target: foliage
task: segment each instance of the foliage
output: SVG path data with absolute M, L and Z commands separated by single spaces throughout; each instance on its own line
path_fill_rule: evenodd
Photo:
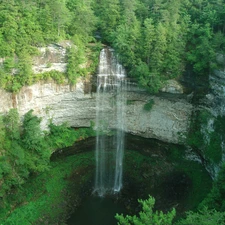
M 175 223 L 175 225 L 188 225 L 192 224 L 211 225 L 223 225 L 225 220 L 225 212 L 218 212 L 215 210 L 214 209 L 210 210 L 208 208 L 204 207 L 203 209 L 198 211 L 199 212 L 194 212 L 190 211 L 186 213 L 186 218 L 179 221 L 180 222 Z
M 111 42 L 112 40 L 112 34 L 119 24 L 119 23 L 121 16 L 121 9 L 119 0 L 109 1 L 111 0 L 100 0 L 96 2 L 94 10 L 95 13 L 98 18 L 98 29 L 102 39 L 104 40 L 102 41 Z
M 172 145 L 167 151 L 167 158 L 170 162 L 174 164 L 174 168 L 176 172 L 181 172 L 185 175 L 184 176 L 191 180 L 191 185 L 189 190 L 191 189 L 190 193 L 193 193 L 185 196 L 186 208 L 186 210 L 195 209 L 197 209 L 198 206 L 203 200 L 207 195 L 210 191 L 212 187 L 212 180 L 208 173 L 205 171 L 204 167 L 201 163 L 191 160 L 186 159 L 185 153 L 186 149 L 178 146 L 174 146 Z
M 132 199 L 139 198 L 145 198 L 149 193 L 153 196 L 162 199 L 160 203 L 161 207 L 165 207 L 163 203 L 165 200 L 165 204 L 169 202 L 172 200 L 179 199 L 185 206 L 185 210 L 193 210 L 197 209 L 199 202 L 200 204 L 210 191 L 212 187 L 212 182 L 211 178 L 205 169 L 203 165 L 195 161 L 187 160 L 185 157 L 185 147 L 174 145 L 167 147 L 165 152 L 166 154 L 166 161 L 159 157 L 153 157 L 144 151 L 145 147 L 142 146 L 147 146 L 152 149 L 154 149 L 153 140 L 146 140 L 138 142 L 138 151 L 127 150 L 126 152 L 124 166 L 124 173 L 127 178 L 135 187 L 141 187 L 132 194 Z M 168 179 L 169 184 L 165 182 L 164 175 L 163 178 L 156 179 L 157 175 L 151 176 L 151 170 L 156 171 L 167 171 L 165 175 Z M 179 206 L 177 209 L 177 217 L 181 216 Z M 182 181 L 186 180 L 185 185 L 182 186 Z M 168 164 L 173 165 L 173 169 L 169 166 L 167 168 Z M 152 184 L 156 181 L 157 184 L 152 187 Z M 135 203 L 131 204 L 136 210 Z M 131 213 L 135 213 L 134 209 Z M 160 192 L 160 197 L 158 195 Z M 174 183 L 171 181 L 174 180 Z
M 14 1 L 3 1 L 0 7 L 0 56 L 3 60 L 3 64 L 0 64 L 0 85 L 8 91 L 17 92 L 25 85 L 30 85 L 40 79 L 51 77 L 59 83 L 63 83 L 65 76 L 58 72 L 52 71 L 41 76 L 34 75 L 32 69 L 32 56 L 38 54 L 37 47 L 68 38 L 72 39 L 75 45 L 79 44 L 75 40 L 79 39 L 84 47 L 89 41 L 94 39 L 92 35 L 95 28 L 96 20 L 92 7 L 89 1 L 62 1 L 56 0 L 52 1 L 46 0 L 41 1 L 37 0 L 33 1 L 25 1 L 16 0 Z M 76 51 L 72 59 L 70 52 L 68 56 L 68 72 L 67 74 L 70 82 L 74 85 L 74 78 L 87 73 L 85 70 L 80 67 L 80 61 L 83 60 L 85 53 L 85 48 L 78 45 Z
M 154 104 L 154 100 L 152 99 L 148 101 L 149 102 L 145 104 L 143 108 L 145 111 L 150 111 L 152 108 Z
M 142 205 L 142 211 L 139 212 L 139 216 L 133 215 L 135 216 L 125 216 L 116 214 L 115 218 L 119 221 L 118 225 L 127 225 L 131 224 L 138 225 L 155 225 L 153 224 L 162 225 L 168 225 L 172 224 L 172 222 L 176 214 L 176 212 L 174 208 L 172 211 L 165 214 L 164 213 L 160 211 L 153 212 L 153 208 L 155 203 L 155 199 L 153 197 L 149 196 L 149 198 L 145 200 L 140 200 L 139 198 L 138 202 Z
M 113 1 L 107 0 L 92 0 L 88 1 L 74 0 L 53 0 L 37 0 L 31 1 L 12 0 L 3 2 L 0 7 L 0 55 L 5 61 L 0 67 L 0 85 L 10 91 L 18 92 L 22 86 L 33 84 L 39 76 L 34 79 L 31 68 L 33 55 L 37 54 L 37 47 L 67 39 L 72 40 L 76 47 L 68 51 L 68 71 L 65 75 L 73 84 L 79 76 L 82 76 L 88 72 L 80 66 L 91 54 L 88 44 L 97 40 L 112 46 L 118 53 L 121 61 L 126 68 L 129 75 L 135 78 L 139 84 L 154 93 L 159 91 L 165 80 L 181 76 L 187 64 L 194 71 L 195 76 L 205 76 L 211 70 L 220 66 L 216 60 L 216 55 L 225 53 L 225 27 L 223 22 L 225 17 L 222 0 L 216 2 L 207 0 L 193 1 L 187 0 L 183 1 L 179 0 L 164 1 L 152 0 Z M 55 74 L 57 82 L 61 83 L 63 79 Z
M 33 115 L 31 110 L 25 114 L 22 124 L 19 119 L 19 115 L 16 109 L 11 109 L 4 117 L 0 117 L 0 190 L 0 196 L 2 199 L 2 204 L 4 205 L 7 198 L 11 196 L 10 193 L 14 192 L 24 184 L 31 175 L 38 174 L 49 170 L 50 157 L 53 151 L 57 149 L 73 145 L 74 142 L 95 135 L 92 123 L 91 128 L 84 128 L 76 130 L 69 128 L 64 124 L 57 126 L 52 123 L 49 124 L 50 130 L 49 132 L 43 132 L 40 127 L 41 119 Z
M 52 70 L 50 71 L 38 74 L 35 74 L 33 77 L 33 82 L 35 82 L 39 80 L 46 80 L 44 81 L 52 80 L 56 81 L 57 84 L 61 84 L 65 83 L 65 77 L 64 73 L 54 70 Z
M 92 74 L 96 73 L 99 62 L 99 55 L 102 48 L 102 46 L 101 42 L 95 42 L 94 44 L 90 44 L 88 47 L 87 52 L 88 63 L 89 61 L 90 65 L 88 68 L 88 73 Z
M 68 49 L 68 60 L 67 71 L 67 75 L 68 79 L 71 84 L 75 84 L 78 77 L 79 78 L 81 76 L 86 74 L 86 71 L 84 67 L 82 69 L 82 63 L 84 63 L 84 58 L 82 42 L 75 47 L 72 47 Z M 79 40 L 78 41 L 79 43 Z
M 45 221 L 45 223 L 52 224 L 58 223 L 63 224 L 66 219 L 67 213 L 71 210 L 69 206 L 70 204 L 74 205 L 74 197 L 75 201 L 79 200 L 79 196 L 82 191 L 84 191 L 82 185 L 76 185 L 77 182 L 84 184 L 89 180 L 92 175 L 92 169 L 86 169 L 93 166 L 94 162 L 94 151 L 89 152 L 64 158 L 50 163 L 50 169 L 47 171 L 35 177 L 30 178 L 17 192 L 14 192 L 14 196 L 8 198 L 4 206 L 5 210 L 1 207 L 0 214 L 0 224 L 8 225 L 29 224 L 39 224 Z M 85 168 L 86 170 L 85 175 L 69 178 L 77 173 Z M 76 182 L 73 180 L 76 179 Z
M 44 141 L 44 136 L 42 133 L 40 126 L 41 119 L 36 116 L 33 116 L 32 113 L 33 110 L 31 110 L 25 114 L 23 121 L 23 131 L 21 136 L 21 140 L 22 146 L 26 151 L 26 163 L 31 172 L 42 172 L 48 169 L 49 160 L 51 153 L 50 149 L 49 148 Z
M 222 159 L 222 142 L 224 134 L 224 127 L 223 125 L 224 121 L 223 117 L 219 116 L 215 118 L 215 117 L 208 112 L 204 110 L 203 110 L 196 112 L 194 121 L 192 121 L 190 132 L 189 131 L 189 136 L 187 141 L 189 145 L 193 147 L 196 151 L 201 151 L 202 153 L 209 162 L 214 163 L 219 163 Z M 207 126 L 211 126 L 210 130 Z
M 66 6 L 69 10 L 71 14 L 71 21 L 68 27 L 68 34 L 72 37 L 77 37 L 86 45 L 88 42 L 93 41 L 93 31 L 94 31 L 96 27 L 97 19 L 95 15 L 94 16 L 93 5 L 91 5 L 95 2 L 92 0 L 88 1 L 70 0 L 72 1 L 67 1 Z
M 5 127 L 7 135 L 11 140 L 18 140 L 20 137 L 20 127 L 19 114 L 17 110 L 13 108 L 5 115 L 3 120 L 4 122 Z
M 62 124 L 57 126 L 55 124 L 51 123 L 49 125 L 50 130 L 48 135 L 46 137 L 47 143 L 48 141 L 49 146 L 54 149 L 66 147 L 73 145 L 74 142 L 77 141 L 82 140 L 86 138 L 91 136 L 95 136 L 95 132 L 93 129 L 93 125 L 91 122 L 91 127 L 89 128 L 81 128 L 76 130 L 71 128 L 68 128 L 68 125 L 65 123 Z
M 200 209 L 206 207 L 210 209 L 214 209 L 218 211 L 223 212 L 225 211 L 225 200 L 224 202 L 225 196 L 225 165 L 223 165 L 213 185 L 213 187 L 211 191 L 208 195 L 200 205 Z

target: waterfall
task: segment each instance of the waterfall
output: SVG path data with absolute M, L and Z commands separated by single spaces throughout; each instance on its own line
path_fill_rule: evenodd
M 97 134 L 96 141 L 96 168 L 95 187 L 94 191 L 100 196 L 103 196 L 107 193 L 119 192 L 122 187 L 123 161 L 124 147 L 125 114 L 126 98 L 126 80 L 125 71 L 121 64 L 118 63 L 117 58 L 114 54 L 113 50 L 109 48 L 104 48 L 100 53 L 99 69 L 97 78 L 96 115 L 96 130 Z

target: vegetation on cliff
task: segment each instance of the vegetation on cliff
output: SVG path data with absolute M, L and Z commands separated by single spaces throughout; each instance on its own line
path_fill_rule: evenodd
M 73 145 L 75 141 L 84 139 L 95 134 L 92 128 L 84 128 L 76 130 L 69 128 L 64 124 L 57 126 L 52 123 L 49 124 L 49 131 L 42 131 L 40 127 L 41 119 L 36 116 L 32 115 L 32 111 L 27 112 L 24 117 L 22 122 L 20 122 L 19 115 L 16 109 L 11 109 L 6 115 L 0 117 L 0 195 L 0 206 L 3 211 L 9 200 L 22 186 L 29 178 L 49 170 L 51 154 L 57 149 Z

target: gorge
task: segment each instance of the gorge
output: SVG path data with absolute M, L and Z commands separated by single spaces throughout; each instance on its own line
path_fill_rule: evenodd
M 170 86 L 165 88 L 164 92 L 157 95 L 151 95 L 143 89 L 137 87 L 135 83 L 126 84 L 125 74 L 120 65 L 116 73 L 113 66 L 105 67 L 110 61 L 111 51 L 109 49 L 101 52 L 100 63 L 98 75 L 94 80 L 90 78 L 82 79 L 74 86 L 66 84 L 59 85 L 52 81 L 42 82 L 29 86 L 23 87 L 19 93 L 9 93 L 2 90 L 0 95 L 2 107 L 2 113 L 6 112 L 12 107 L 16 107 L 22 119 L 25 113 L 33 108 L 34 114 L 43 119 L 41 122 L 42 131 L 46 129 L 49 121 L 59 125 L 66 122 L 68 126 L 76 128 L 89 127 L 94 122 L 97 129 L 96 148 L 97 152 L 96 155 L 102 155 L 102 159 L 108 161 L 107 164 L 113 159 L 112 167 L 117 169 L 106 172 L 104 167 L 107 167 L 104 161 L 99 161 L 95 175 L 85 167 L 85 172 L 90 181 L 86 181 L 98 196 L 103 196 L 109 193 L 118 193 L 122 186 L 122 170 L 120 162 L 123 158 L 123 148 L 124 142 L 119 137 L 124 136 L 123 129 L 126 134 L 125 140 L 128 144 L 125 149 L 135 150 L 141 154 L 139 155 L 130 150 L 126 152 L 125 173 L 125 186 L 124 190 L 121 194 L 122 198 L 125 202 L 131 202 L 127 205 L 133 205 L 137 198 L 141 197 L 146 198 L 146 193 L 154 193 L 158 201 L 163 203 L 157 205 L 158 209 L 162 209 L 164 205 L 169 208 L 183 201 L 188 204 L 187 208 L 195 207 L 195 204 L 189 202 L 193 196 L 189 193 L 194 192 L 200 196 L 194 198 L 199 201 L 210 187 L 209 177 L 204 173 L 204 169 L 196 162 L 191 163 L 193 168 L 198 168 L 199 171 L 198 176 L 202 176 L 202 182 L 207 184 L 201 196 L 199 192 L 196 179 L 192 177 L 193 183 L 189 179 L 192 173 L 188 167 L 190 162 L 186 163 L 180 157 L 178 161 L 168 163 L 168 155 L 173 158 L 182 154 L 186 157 L 186 149 L 172 150 L 175 148 L 169 144 L 180 146 L 185 145 L 187 134 L 189 129 L 194 106 L 190 102 L 188 95 L 181 92 L 169 93 L 165 91 L 175 91 Z M 171 200 L 165 192 L 164 186 L 168 187 L 170 192 L 174 194 Z M 113 73 L 118 74 L 118 80 L 111 77 L 111 72 L 107 76 L 105 71 L 113 71 Z M 116 103 L 118 95 L 122 97 L 122 101 L 123 107 Z M 120 150 L 120 155 L 110 153 L 109 149 Z M 149 102 L 153 102 L 152 107 L 149 111 L 144 109 Z M 82 172 L 75 172 L 79 175 L 71 175 L 76 181 Z M 176 208 L 178 212 L 182 212 L 182 204 Z M 122 114 L 126 114 L 126 126 L 123 120 Z M 130 193 L 135 196 L 135 199 L 129 200 Z M 136 171 L 134 175 L 127 171 L 133 171 L 133 165 Z M 72 147 L 72 154 L 76 153 L 77 149 Z M 85 149 L 93 150 L 93 144 Z M 182 169 L 178 171 L 177 167 L 172 164 L 179 165 Z M 122 95 L 124 88 L 126 92 L 126 98 Z M 137 136 L 144 138 L 135 142 Z M 117 166 L 114 159 L 118 157 L 119 159 Z M 97 181 L 91 183 L 94 175 Z M 165 201 L 160 200 L 161 196 L 165 196 Z M 104 136 L 105 132 L 109 134 L 109 138 Z M 119 118 L 119 124 L 114 122 Z M 188 168 L 182 168 L 181 163 Z M 104 182 L 111 183 L 109 187 Z M 92 162 L 90 168 L 94 169 Z M 137 156 L 134 160 L 132 155 Z M 114 131 L 114 136 L 110 133 Z M 153 140 L 154 144 L 148 140 Z M 135 160 L 141 160 L 141 163 Z M 107 79 L 109 83 L 105 83 Z M 154 167 L 150 165 L 153 163 Z M 172 179 L 165 179 L 169 177 Z M 135 189 L 136 194 L 133 193 Z
M 224 0 L 169 0 L 87 0 L 2 0 L 0 6 L 0 225 L 38 225 L 42 224 L 93 225 L 137 224 L 178 225 L 225 225 L 225 60 L 225 19 Z
M 145 143 L 144 139 L 139 142 L 132 144 L 136 136 L 153 139 L 157 140 L 170 144 L 184 144 L 190 123 L 193 107 L 189 101 L 187 95 L 182 93 L 178 87 L 178 93 L 166 93 L 166 91 L 175 91 L 169 85 L 165 88 L 164 93 L 157 95 L 152 95 L 132 82 L 126 82 L 129 80 L 125 76 L 125 72 L 120 64 L 118 64 L 110 48 L 105 48 L 100 55 L 98 77 L 81 79 L 74 86 L 66 84 L 56 84 L 54 81 L 40 82 L 30 86 L 25 86 L 17 93 L 11 93 L 1 90 L 0 101 L 2 113 L 6 113 L 12 107 L 16 107 L 22 119 L 24 114 L 33 109 L 33 114 L 41 118 L 41 126 L 42 130 L 46 129 L 50 121 L 59 125 L 66 122 L 68 126 L 76 128 L 89 127 L 94 123 L 97 134 L 95 152 L 96 150 L 95 161 L 97 163 L 95 175 L 88 171 L 86 176 L 91 180 L 88 183 L 98 196 L 103 196 L 113 193 L 119 193 L 122 187 L 124 146 L 126 141 L 126 149 L 133 149 L 146 155 L 150 154 L 149 162 L 156 160 L 157 164 L 161 164 L 157 169 L 157 175 L 152 176 L 154 168 L 149 166 L 142 157 L 137 155 L 137 159 L 142 158 L 144 167 L 137 168 L 136 162 L 129 158 L 129 154 L 136 155 L 131 151 L 126 152 L 125 173 L 125 186 L 124 191 L 120 194 L 125 202 L 130 201 L 128 193 L 133 192 L 131 187 L 135 184 L 137 190 L 141 187 L 131 202 L 135 205 L 136 199 L 141 196 L 145 198 L 145 193 L 149 193 L 154 192 L 158 189 L 163 191 L 162 185 L 158 180 L 163 180 L 167 173 L 171 173 L 170 176 L 177 180 L 180 175 L 173 171 L 172 167 L 167 165 L 162 158 L 166 157 L 167 146 L 161 153 L 160 148 L 148 143 L 140 147 L 140 143 Z M 127 166 L 131 172 L 132 163 L 136 168 L 135 177 L 127 171 Z M 151 110 L 145 110 L 145 105 L 151 102 L 153 103 Z M 143 187 L 137 177 L 141 177 L 142 182 L 146 183 L 146 187 Z M 173 183 L 174 189 L 181 182 Z M 180 179 L 187 185 L 188 179 Z M 72 148 L 73 155 L 77 150 L 76 148 Z M 93 149 L 93 144 L 85 149 Z M 90 183 L 94 176 L 96 182 Z M 148 186 L 149 179 L 153 183 Z M 135 135 L 128 138 L 128 134 Z M 103 135 L 108 133 L 110 137 Z M 162 166 L 166 170 L 163 172 Z

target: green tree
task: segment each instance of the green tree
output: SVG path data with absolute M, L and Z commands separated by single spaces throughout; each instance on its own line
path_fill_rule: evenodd
M 28 167 L 31 172 L 42 172 L 48 169 L 49 160 L 50 158 L 51 152 L 49 148 L 44 141 L 44 136 L 41 130 L 40 125 L 41 119 L 36 116 L 32 115 L 33 110 L 31 110 L 25 114 L 23 122 L 23 132 L 21 137 L 22 141 L 22 145 L 25 150 L 26 163 Z
M 5 125 L 3 121 L 4 121 L 3 118 L 3 116 L 0 116 L 0 151 L 1 153 L 4 152 L 4 144 L 6 136 L 6 134 Z
M 210 62 L 215 60 L 215 53 L 212 48 L 211 42 L 212 38 L 212 30 L 209 23 L 202 26 L 199 24 L 192 24 L 190 31 L 190 36 L 187 55 L 187 60 L 192 64 L 193 64 L 194 71 L 202 75 L 209 70 L 210 66 Z
M 20 138 L 20 129 L 19 114 L 17 110 L 18 109 L 13 108 L 11 109 L 10 109 L 8 113 L 4 116 L 4 124 L 6 129 L 7 137 L 9 137 L 10 140 L 19 140 Z
M 216 211 L 223 212 L 225 211 L 225 200 L 224 202 L 225 196 L 225 166 L 224 163 L 220 171 L 219 172 L 218 176 L 215 181 L 213 185 L 213 187 L 211 191 L 203 201 L 200 205 L 199 207 L 201 210 L 205 208 L 203 207 L 207 207 L 209 210 L 213 210 L 215 209 Z
M 19 8 L 15 1 L 11 0 L 9 1 L 5 1 L 5 0 L 1 2 L 0 9 L 0 36 L 0 47 L 1 50 L 0 55 L 2 57 L 7 56 L 11 56 L 15 53 L 16 49 L 16 40 L 17 36 L 18 26 L 16 18 L 20 17 L 19 16 L 18 8 Z
M 114 42 L 113 40 L 113 45 L 119 55 L 119 57 L 126 68 L 127 67 L 129 71 L 132 67 L 136 65 L 137 58 L 138 44 L 140 43 L 141 33 L 141 29 L 139 21 L 135 19 L 130 25 L 126 24 L 122 24 L 118 26 L 116 30 L 112 35 Z
M 17 64 L 18 70 L 18 74 L 17 72 L 16 77 L 18 81 L 22 86 L 27 85 L 31 85 L 33 81 L 32 78 L 33 73 L 32 68 L 32 60 L 30 56 L 26 51 L 22 51 L 20 55 L 18 65 Z
M 86 45 L 88 42 L 93 40 L 93 31 L 96 29 L 96 25 L 97 19 L 92 8 L 92 2 L 94 1 L 81 1 L 73 0 L 67 2 L 67 6 L 71 14 L 71 22 L 68 28 L 68 32 L 72 37 L 74 36 L 79 37 L 80 41 L 81 41 Z
M 172 211 L 165 214 L 162 212 L 160 211 L 159 213 L 158 211 L 154 212 L 153 210 L 155 202 L 155 200 L 153 197 L 149 196 L 150 197 L 146 200 L 138 200 L 138 201 L 142 206 L 142 211 L 139 212 L 139 216 L 125 216 L 116 214 L 115 218 L 119 221 L 118 224 L 119 225 L 156 225 L 154 224 L 161 225 L 171 225 L 176 213 L 175 209 L 172 210 Z
M 120 21 L 121 16 L 121 12 L 120 1 L 118 0 L 110 1 L 112 0 L 96 0 L 95 9 L 95 13 L 97 17 L 98 15 L 98 29 L 103 39 L 103 41 L 105 40 L 108 42 L 114 41 L 113 40 L 111 36 L 113 32 L 114 32 Z
M 154 44 L 154 48 L 151 54 L 151 69 L 153 72 L 160 71 L 160 70 L 163 66 L 164 60 L 164 54 L 166 53 L 167 47 L 167 30 L 165 26 L 164 26 L 161 22 L 156 25 L 155 31 L 157 39 L 156 39 Z
M 73 84 L 75 84 L 78 78 L 79 77 L 85 74 L 85 68 L 82 68 L 82 63 L 84 63 L 85 62 L 84 49 L 83 43 L 77 38 L 76 40 L 77 46 L 72 46 L 71 48 L 67 49 L 68 54 L 68 58 L 67 63 L 68 61 L 67 67 L 67 71 L 66 73 L 70 83 Z
M 123 0 L 121 1 L 122 7 L 122 16 L 123 14 L 122 20 L 123 18 L 124 23 L 128 24 L 128 26 L 132 26 L 130 25 L 133 24 L 137 18 L 136 17 L 135 10 L 136 12 L 137 5 L 137 1 L 135 0 Z
M 0 173 L 1 187 L 0 196 L 4 198 L 6 194 L 11 188 L 15 188 L 23 184 L 29 173 L 24 165 L 25 165 L 25 160 L 24 151 L 20 145 L 20 131 L 19 118 L 18 113 L 16 109 L 11 109 L 8 114 L 4 116 L 0 123 L 1 131 L 1 141 L 5 141 L 1 144 L 0 151 L 1 154 L 0 159 Z M 4 122 L 4 124 L 1 123 Z
M 205 207 L 197 212 L 191 212 L 191 211 L 186 213 L 186 218 L 184 219 L 182 219 L 178 222 L 174 224 L 176 225 L 188 225 L 192 224 L 211 225 L 224 225 L 225 219 L 225 212 L 219 212 L 215 210 L 210 210 Z
M 143 30 L 144 34 L 144 41 L 143 39 L 144 45 L 143 52 L 143 56 L 145 59 L 145 61 L 149 67 L 150 63 L 150 57 L 152 53 L 153 49 L 154 42 L 156 38 L 155 29 L 154 22 L 153 24 L 153 19 L 149 18 L 147 18 L 144 22 L 144 26 Z
M 50 7 L 51 6 L 46 3 L 43 3 L 43 5 L 41 4 L 42 7 L 40 8 L 38 13 L 39 21 L 41 28 L 43 35 L 44 33 L 43 37 L 46 43 L 50 43 L 59 39 L 58 38 L 57 32 L 54 28 L 54 23 L 52 13 L 52 11 Z
M 54 0 L 56 1 L 51 1 L 50 4 L 51 13 L 53 18 L 53 25 L 57 30 L 57 35 L 60 36 L 65 37 L 64 31 L 71 18 L 70 17 L 70 13 L 67 7 L 66 6 L 66 0 Z

